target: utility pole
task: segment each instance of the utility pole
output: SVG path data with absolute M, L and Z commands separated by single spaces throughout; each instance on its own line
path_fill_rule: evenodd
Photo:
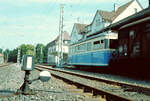
M 18 50 L 17 59 L 17 64 L 19 67 L 20 63 L 20 53 L 21 51 L 19 46 Z
M 36 62 L 36 46 L 35 44 L 34 51 L 34 56 Z
M 59 29 L 59 33 L 58 46 L 58 56 L 57 67 L 64 67 L 62 66 L 63 64 L 63 28 L 64 24 L 63 26 L 64 14 L 64 5 L 61 5 L 60 8 L 60 16 Z
M 43 47 L 41 45 L 40 57 L 40 63 L 43 63 Z
M 8 62 L 8 51 L 6 55 L 7 59 L 6 57 L 6 62 Z

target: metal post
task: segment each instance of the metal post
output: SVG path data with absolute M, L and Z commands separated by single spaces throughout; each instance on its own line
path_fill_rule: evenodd
M 30 72 L 31 71 L 25 71 L 25 76 L 23 85 L 20 87 L 21 88 L 17 90 L 17 94 L 21 94 L 19 93 L 26 95 L 32 95 L 36 93 L 32 90 L 31 90 L 29 86 L 30 82 L 29 78 Z
M 6 62 L 8 62 L 8 52 L 6 55 L 7 59 L 6 57 Z
M 36 45 L 34 48 L 34 56 L 36 59 Z
M 43 47 L 41 46 L 40 58 L 40 63 L 43 63 Z
M 57 67 L 62 67 L 63 63 L 63 25 L 64 27 L 63 22 L 64 11 L 63 8 L 64 10 L 64 5 L 61 5 L 60 10 L 60 19 L 59 30 L 59 34 L 58 47 L 58 56 Z
M 18 48 L 18 52 L 17 59 L 17 65 L 20 65 L 20 52 L 21 52 L 20 48 Z

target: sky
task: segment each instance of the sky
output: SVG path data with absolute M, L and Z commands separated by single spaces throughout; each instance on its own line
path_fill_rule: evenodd
M 24 44 L 30 44 L 35 45 L 39 43 L 41 43 L 45 45 L 47 44 L 56 38 L 59 34 L 60 9 L 60 5 L 63 4 L 64 6 L 64 31 L 66 31 L 70 34 L 71 34 L 72 28 L 74 23 L 80 23 L 87 24 L 91 23 L 97 10 L 99 9 L 108 11 L 112 11 L 114 3 L 117 3 L 119 7 L 120 6 L 130 1 L 131 0 L 0 0 L 0 48 L 7 49 L 14 49 L 18 47 L 19 45 Z M 138 0 L 144 8 L 148 7 L 148 0 Z

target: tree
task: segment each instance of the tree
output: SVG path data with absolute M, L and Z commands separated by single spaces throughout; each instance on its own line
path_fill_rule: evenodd
M 44 50 L 43 52 L 44 46 L 44 45 L 40 43 L 38 45 L 37 43 L 35 50 L 36 48 L 36 54 L 35 59 L 36 57 L 35 61 L 38 63 L 43 63 L 43 54 Z
M 10 51 L 8 56 L 9 58 L 8 57 L 8 62 L 17 62 L 17 57 L 18 49 L 14 49 Z
M 10 50 L 8 49 L 6 49 L 3 53 L 4 57 L 4 61 L 7 62 L 8 62 Z
M 23 44 L 19 47 L 21 50 L 21 58 L 19 59 L 22 59 L 23 55 L 34 55 L 34 46 L 30 44 Z
M 4 50 L 0 48 L 0 53 L 2 54 L 3 51 Z
M 44 55 L 43 58 L 44 63 L 47 63 L 48 49 L 48 45 L 46 45 L 43 50 Z

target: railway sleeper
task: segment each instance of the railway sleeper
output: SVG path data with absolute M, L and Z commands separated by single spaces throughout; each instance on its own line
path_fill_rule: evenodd
M 145 89 L 140 88 L 136 87 L 123 86 L 121 87 L 125 90 L 123 91 L 136 92 L 140 93 L 150 96 L 150 90 L 145 88 Z

